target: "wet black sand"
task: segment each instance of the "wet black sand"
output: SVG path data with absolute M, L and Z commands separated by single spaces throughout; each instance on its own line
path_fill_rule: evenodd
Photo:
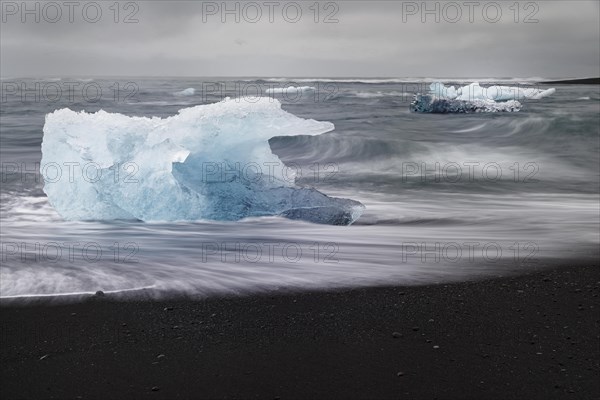
M 599 267 L 569 267 L 534 273 L 518 277 L 435 286 L 375 288 L 345 291 L 300 293 L 191 300 L 113 302 L 108 295 L 75 304 L 51 305 L 3 305 L 0 309 L 2 334 L 0 394 L 2 398 L 75 398 L 122 399 L 233 398 L 288 399 L 293 398 L 522 399 L 597 399 L 600 395 L 599 365 L 600 273 Z

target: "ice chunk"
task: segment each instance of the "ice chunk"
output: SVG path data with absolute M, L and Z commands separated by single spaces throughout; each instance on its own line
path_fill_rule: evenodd
M 364 208 L 359 202 L 329 197 L 315 190 L 295 187 L 293 171 L 286 167 L 270 149 L 268 140 L 274 136 L 318 135 L 335 129 L 332 123 L 299 118 L 283 110 L 276 99 L 258 98 L 251 102 L 240 99 L 227 99 L 218 103 L 183 109 L 176 115 L 166 118 L 131 117 L 104 112 L 88 113 L 62 109 L 46 115 L 42 148 L 41 171 L 50 170 L 49 166 L 59 167 L 64 175 L 58 179 L 45 179 L 44 190 L 53 206 L 67 220 L 86 220 L 137 219 L 146 221 L 196 220 L 200 219 L 233 220 L 254 216 L 280 215 L 291 218 L 323 223 L 349 224 L 358 218 Z
M 491 112 L 516 112 L 520 110 L 521 105 L 518 101 L 512 100 L 505 102 L 496 102 L 492 100 L 488 100 L 476 99 L 471 101 L 441 98 L 430 95 L 416 94 L 410 106 L 411 111 L 423 113 L 468 113 Z
M 454 86 L 446 87 L 443 83 L 439 82 L 435 82 L 430 85 L 430 94 L 437 97 L 441 98 L 454 99 L 459 96 Z
M 178 92 L 174 93 L 174 95 L 179 96 L 193 96 L 195 93 L 195 89 L 193 88 L 188 88 Z
M 430 85 L 429 95 L 417 94 L 410 106 L 412 111 L 426 113 L 461 113 L 484 112 L 518 112 L 522 106 L 519 100 L 530 99 L 539 99 L 556 93 L 554 88 L 543 90 L 532 88 L 525 88 L 494 85 L 489 87 L 483 87 L 477 82 L 457 88 L 453 86 L 446 86 L 440 82 L 435 82 Z

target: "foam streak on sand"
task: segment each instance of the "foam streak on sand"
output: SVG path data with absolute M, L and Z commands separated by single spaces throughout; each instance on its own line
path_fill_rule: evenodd
M 76 298 L 82 296 L 98 295 L 100 292 L 84 291 L 79 291 L 77 292 L 69 292 L 46 294 L 30 294 L 14 295 L 0 296 L 0 299 L 4 300 L 17 299 L 24 299 L 47 298 L 69 297 Z M 101 291 L 100 293 L 104 294 L 108 294 L 117 295 L 123 293 L 141 292 L 141 291 L 154 289 L 155 287 L 153 284 L 152 286 L 148 286 L 125 289 L 115 290 L 111 290 Z

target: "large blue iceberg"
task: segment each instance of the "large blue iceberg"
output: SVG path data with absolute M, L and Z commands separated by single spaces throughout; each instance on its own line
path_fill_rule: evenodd
M 483 87 L 477 82 L 462 87 L 446 86 L 440 82 L 430 84 L 429 94 L 416 94 L 410 106 L 411 111 L 423 113 L 469 113 L 492 112 L 519 112 L 522 106 L 519 100 L 531 99 L 538 100 L 556 93 L 554 88 L 543 90 L 535 88 L 525 88 L 493 85 L 489 87 Z
M 256 98 L 251 101 L 247 99 L 227 99 L 218 103 L 182 109 L 178 114 L 167 118 L 132 117 L 100 111 L 95 113 L 75 112 L 69 109 L 61 109 L 47 115 L 44 127 L 41 168 L 45 183 L 44 190 L 54 208 L 67 220 L 96 220 L 135 219 L 145 221 L 237 220 L 247 217 L 276 216 L 327 224 L 349 225 L 363 213 L 364 206 L 357 201 L 330 197 L 314 189 L 296 187 L 294 181 L 295 169 L 286 167 L 271 151 L 268 141 L 274 136 L 318 135 L 335 129 L 332 123 L 299 118 L 281 109 L 281 104 L 273 98 Z

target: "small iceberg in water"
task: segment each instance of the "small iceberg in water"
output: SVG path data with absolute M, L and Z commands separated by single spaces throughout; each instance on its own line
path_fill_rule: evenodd
M 463 113 L 486 112 L 518 112 L 522 106 L 519 100 L 529 99 L 536 100 L 555 94 L 555 88 L 544 90 L 533 88 L 526 88 L 494 85 L 489 87 L 483 87 L 477 82 L 457 88 L 453 86 L 446 86 L 440 82 L 430 84 L 430 90 L 428 94 L 416 94 L 410 107 L 411 111 L 423 113 Z

